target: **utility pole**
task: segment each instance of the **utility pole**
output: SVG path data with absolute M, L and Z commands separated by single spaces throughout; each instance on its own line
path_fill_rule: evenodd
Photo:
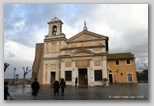
M 14 86 L 15 84 L 15 74 L 16 68 L 14 68 Z

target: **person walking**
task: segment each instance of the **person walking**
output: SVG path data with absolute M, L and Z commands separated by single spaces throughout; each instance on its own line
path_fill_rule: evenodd
M 32 94 L 35 100 L 37 100 L 37 95 L 39 91 L 40 87 L 39 82 L 38 83 L 37 78 L 35 78 L 35 80 L 31 85 L 32 91 L 33 89 Z
M 66 86 L 65 80 L 62 78 L 60 83 L 61 91 L 61 96 L 64 96 L 64 90 Z
M 75 87 L 77 87 L 77 82 L 78 84 L 77 78 L 76 76 L 75 81 Z
M 10 100 L 12 100 L 12 98 L 10 94 L 8 88 L 9 90 L 8 83 L 6 80 L 4 83 L 4 100 L 7 100 L 7 96 L 10 96 Z
M 54 91 L 54 96 L 56 96 L 56 93 L 59 97 L 59 87 L 60 89 L 59 81 L 56 80 L 53 85 Z

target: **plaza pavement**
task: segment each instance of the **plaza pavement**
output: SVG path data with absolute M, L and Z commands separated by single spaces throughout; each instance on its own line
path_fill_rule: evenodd
M 53 92 L 53 88 L 48 86 L 41 86 L 40 90 L 39 91 L 37 100 L 148 100 L 148 83 L 139 83 L 137 84 L 111 84 L 107 87 L 97 86 L 99 87 L 84 87 L 86 86 L 81 87 L 67 86 L 65 89 L 65 96 L 54 96 Z M 12 96 L 13 100 L 34 100 L 31 94 L 32 91 L 29 84 L 24 87 L 21 86 L 23 85 L 19 85 L 17 86 L 9 86 L 9 91 Z

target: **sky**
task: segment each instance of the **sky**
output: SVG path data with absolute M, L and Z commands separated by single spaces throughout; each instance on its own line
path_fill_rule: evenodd
M 109 37 L 109 53 L 120 53 L 131 52 L 135 57 L 136 67 L 136 71 L 140 71 L 144 68 L 144 64 L 148 64 L 148 4 L 4 4 L 3 12 L 4 18 L 3 16 L 4 23 L 3 28 L 4 26 L 4 61 L 10 64 L 7 70 L 4 74 L 4 78 L 14 78 L 14 68 L 16 68 L 15 74 L 19 74 L 19 78 L 23 78 L 23 67 L 28 67 L 31 71 L 35 55 L 35 47 L 36 43 L 43 43 L 45 37 L 48 33 L 48 26 L 47 22 L 48 22 L 55 17 L 58 17 L 64 23 L 62 27 L 62 32 L 69 38 L 75 35 L 83 30 L 84 25 L 84 21 L 86 21 L 86 24 L 89 31 L 104 35 Z M 27 78 L 31 78 L 31 72 L 27 74 Z

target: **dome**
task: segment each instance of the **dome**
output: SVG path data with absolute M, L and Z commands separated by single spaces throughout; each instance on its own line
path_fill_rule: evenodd
M 58 18 L 56 17 L 52 19 L 48 22 L 48 24 L 56 22 L 61 22 L 63 25 L 63 22 Z
M 49 22 L 54 22 L 61 21 L 56 17 L 50 20 L 52 21 Z

